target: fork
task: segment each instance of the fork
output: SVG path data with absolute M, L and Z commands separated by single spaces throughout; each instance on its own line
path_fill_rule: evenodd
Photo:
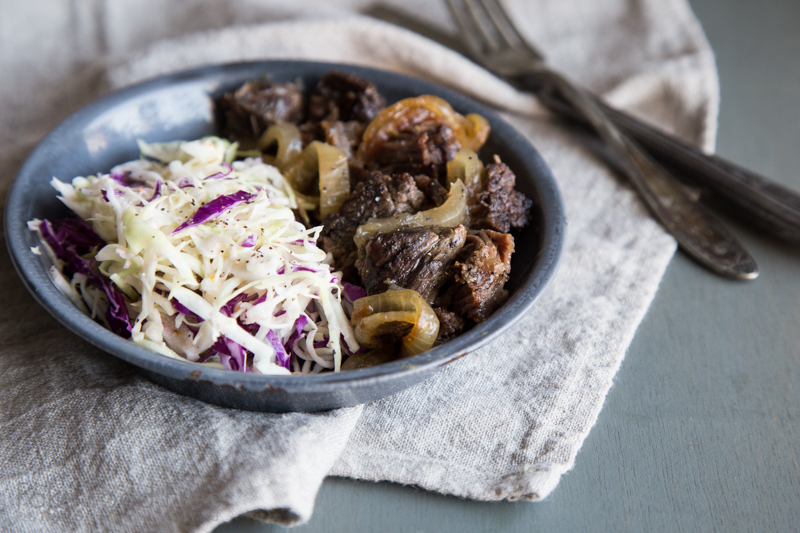
M 719 275 L 742 280 L 755 279 L 758 275 L 757 263 L 730 231 L 688 193 L 684 185 L 670 174 L 609 118 L 608 109 L 589 93 L 546 66 L 542 55 L 520 35 L 497 0 L 447 0 L 447 5 L 474 59 L 488 70 L 522 88 L 533 88 L 537 94 L 549 96 L 542 101 L 557 112 L 575 115 L 588 122 L 604 142 L 613 157 L 653 214 L 676 239 L 683 250 L 700 264 Z

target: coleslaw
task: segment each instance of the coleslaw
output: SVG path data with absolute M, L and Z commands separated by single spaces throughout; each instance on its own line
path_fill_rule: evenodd
M 340 369 L 343 357 L 360 350 L 343 305 L 350 299 L 338 273 L 333 271 L 330 257 L 316 245 L 322 226 L 307 228 L 296 220 L 294 210 L 298 209 L 298 196 L 278 169 L 257 158 L 236 159 L 238 145 L 214 136 L 188 142 L 139 143 L 142 158 L 116 166 L 109 173 L 75 178 L 69 183 L 51 180 L 61 199 L 82 221 L 30 221 L 29 228 L 37 232 L 54 264 L 50 274 L 55 284 L 76 306 L 117 333 L 162 355 L 237 371 L 268 374 L 311 373 Z

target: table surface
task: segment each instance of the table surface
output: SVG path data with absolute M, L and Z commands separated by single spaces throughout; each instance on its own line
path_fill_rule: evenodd
M 624 360 L 598 420 L 577 457 L 576 464 L 547 499 L 539 503 L 518 502 L 482 503 L 449 497 L 391 483 L 369 483 L 335 478 L 326 480 L 318 496 L 314 517 L 294 532 L 382 532 L 649 531 L 793 531 L 800 526 L 800 250 L 728 220 L 760 264 L 762 274 L 756 282 L 732 282 L 712 276 L 679 252 L 674 258 Z M 718 154 L 800 190 L 800 18 L 800 3 L 796 0 L 690 0 L 716 53 L 721 85 Z M 240 518 L 217 529 L 217 533 L 276 532 L 285 528 Z

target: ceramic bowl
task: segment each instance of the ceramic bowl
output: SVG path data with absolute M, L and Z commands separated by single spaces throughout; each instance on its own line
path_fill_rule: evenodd
M 24 163 L 8 195 L 5 213 L 5 231 L 9 251 L 21 278 L 37 301 L 65 327 L 108 353 L 136 366 L 147 378 L 173 391 L 215 404 L 242 409 L 275 412 L 324 410 L 374 401 L 419 383 L 444 366 L 490 342 L 531 309 L 555 272 L 563 245 L 566 218 L 560 193 L 548 167 L 528 140 L 491 110 L 457 92 L 421 79 L 384 71 L 350 65 L 295 61 L 265 61 L 204 67 L 168 75 L 108 94 L 69 117 L 43 140 Z M 108 171 L 114 165 L 138 157 L 137 138 L 150 142 L 192 139 L 215 133 L 213 100 L 249 80 L 267 75 L 277 81 L 302 80 L 305 87 L 314 87 L 317 77 L 332 70 L 351 72 L 373 82 L 390 103 L 406 97 L 432 93 L 445 99 L 460 113 L 479 113 L 488 119 L 493 130 L 480 156 L 486 161 L 497 153 L 517 175 L 517 188 L 535 200 L 533 223 L 514 234 L 516 246 L 508 288 L 511 298 L 487 320 L 450 342 L 419 355 L 374 367 L 316 376 L 271 376 L 214 369 L 160 355 L 117 336 L 78 311 L 54 286 L 48 275 L 49 259 L 32 253 L 30 248 L 38 244 L 35 234 L 27 229 L 26 222 L 34 218 L 57 218 L 69 215 L 49 183 L 53 175 L 66 182 L 76 176 Z

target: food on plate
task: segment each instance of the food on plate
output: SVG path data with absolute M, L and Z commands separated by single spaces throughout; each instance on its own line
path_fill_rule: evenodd
M 60 198 L 79 218 L 28 223 L 38 235 L 53 263 L 50 273 L 54 283 L 77 307 L 113 331 L 163 355 L 235 371 L 271 374 L 306 374 L 360 368 L 424 352 L 488 318 L 508 298 L 505 288 L 515 244 L 510 231 L 528 225 L 532 201 L 516 190 L 514 172 L 496 157 L 486 166 L 476 155 L 489 135 L 488 121 L 476 114 L 461 116 L 443 99 L 425 94 L 388 105 L 373 83 L 348 73 L 334 72 L 323 75 L 307 97 L 299 84 L 251 80 L 216 101 L 220 137 L 164 143 L 139 143 L 142 158 L 116 166 L 106 174 L 74 178 L 70 184 L 52 179 Z

